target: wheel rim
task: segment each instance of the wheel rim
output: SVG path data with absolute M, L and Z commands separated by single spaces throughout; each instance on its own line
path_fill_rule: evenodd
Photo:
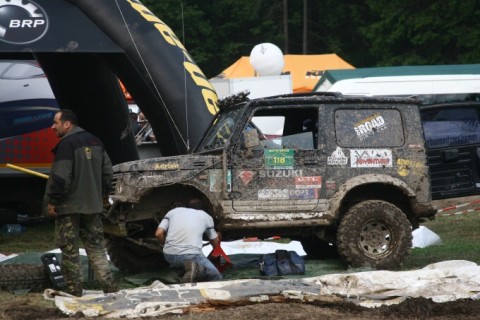
M 359 245 L 365 252 L 368 256 L 377 258 L 384 255 L 388 253 L 391 247 L 393 239 L 393 235 L 391 230 L 385 224 L 377 220 L 373 220 L 375 221 L 370 221 L 364 224 L 360 231 L 360 238 Z

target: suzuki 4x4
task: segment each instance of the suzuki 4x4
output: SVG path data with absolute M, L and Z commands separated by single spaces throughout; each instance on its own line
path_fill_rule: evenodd
M 161 248 L 153 236 L 159 222 L 174 202 L 187 200 L 192 197 L 200 197 L 205 202 L 205 209 L 214 219 L 225 240 L 254 236 L 261 238 L 276 235 L 300 240 L 307 244 L 314 238 L 319 247 L 322 240 L 333 244 L 343 260 L 352 266 L 369 266 L 380 269 L 393 269 L 399 267 L 412 246 L 412 229 L 425 219 L 433 217 L 436 211 L 431 205 L 430 187 L 423 132 L 417 101 L 412 99 L 351 97 L 330 93 L 288 95 L 265 98 L 223 106 L 194 154 L 155 158 L 124 163 L 114 166 L 115 190 L 111 197 L 112 205 L 106 208 L 105 227 L 110 257 L 117 267 L 125 271 L 157 269 L 162 260 Z

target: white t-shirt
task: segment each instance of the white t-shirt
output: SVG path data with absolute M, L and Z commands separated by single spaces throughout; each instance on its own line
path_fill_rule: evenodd
M 158 226 L 166 231 L 166 239 L 163 252 L 167 254 L 177 255 L 186 254 L 200 254 L 202 251 L 204 233 L 208 240 L 212 240 L 218 237 L 214 227 L 214 223 L 212 217 L 203 211 L 184 207 L 179 207 L 169 211 Z

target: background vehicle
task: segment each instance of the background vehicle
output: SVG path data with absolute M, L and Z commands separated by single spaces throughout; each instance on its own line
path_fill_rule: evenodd
M 50 128 L 52 118 L 59 108 L 43 71 L 35 61 L 2 60 L 0 64 L 0 182 L 0 225 L 16 222 L 18 213 L 29 216 L 38 216 L 41 211 L 41 204 L 46 183 L 43 179 L 13 170 L 5 167 L 6 163 L 12 163 L 39 172 L 47 174 L 52 160 L 51 150 L 55 145 L 58 139 Z
M 425 135 L 432 187 L 432 196 L 433 200 L 440 199 L 476 195 L 480 194 L 480 64 L 466 65 L 420 66 L 387 67 L 379 68 L 361 68 L 353 70 L 328 70 L 321 78 L 315 89 L 321 91 L 340 92 L 346 95 L 386 96 L 416 96 L 422 101 L 421 112 Z
M 37 218 L 40 214 L 46 180 L 6 167 L 7 163 L 15 165 L 48 175 L 53 156 L 51 151 L 58 141 L 58 139 L 51 128 L 53 117 L 59 108 L 45 73 L 35 60 L 0 60 L 0 151 L 0 178 L 2 182 L 0 186 L 0 224 L 15 223 L 19 215 L 24 219 Z M 137 143 L 140 158 L 156 156 L 161 155 L 155 143 L 145 143 Z M 129 110 L 138 112 L 138 108 L 126 91 L 125 92 Z
M 319 246 L 320 239 L 334 243 L 343 259 L 353 266 L 367 265 L 379 268 L 394 268 L 400 265 L 411 247 L 412 225 L 417 226 L 424 219 L 433 217 L 435 211 L 430 205 L 430 189 L 423 136 L 418 107 L 415 100 L 345 97 L 333 94 L 289 95 L 258 99 L 224 108 L 219 113 L 194 154 L 141 160 L 119 164 L 114 167 L 116 188 L 104 223 L 111 260 L 122 270 L 155 269 L 161 261 L 161 249 L 152 236 L 156 227 L 173 202 L 186 201 L 193 196 L 202 198 L 225 240 L 248 236 L 268 237 L 279 234 Z M 267 118 L 281 129 L 270 139 L 262 133 L 261 120 Z

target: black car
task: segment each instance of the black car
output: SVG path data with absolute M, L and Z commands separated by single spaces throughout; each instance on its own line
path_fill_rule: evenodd
M 435 101 L 430 101 L 426 99 L 420 109 L 424 131 L 431 177 L 432 191 L 432 199 L 439 199 L 480 194 L 480 94 L 467 94 L 443 97 L 439 95 L 435 96 Z

